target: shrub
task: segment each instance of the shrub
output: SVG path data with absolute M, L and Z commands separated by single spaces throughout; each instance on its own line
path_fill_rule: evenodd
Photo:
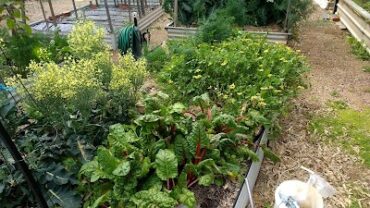
M 68 37 L 68 42 L 70 46 L 71 50 L 73 56 L 77 58 L 90 58 L 96 53 L 106 49 L 108 47 L 104 41 L 105 32 L 103 28 L 96 27 L 94 23 L 90 21 L 80 22 L 76 24 L 71 32 Z
M 229 17 L 224 14 L 220 11 L 214 13 L 200 26 L 199 31 L 197 35 L 200 40 L 207 43 L 220 42 L 230 37 L 234 34 L 234 30 L 232 26 L 233 21 L 234 21 L 232 17 Z
M 22 77 L 26 77 L 28 75 L 29 71 L 27 67 L 31 61 L 37 62 L 44 61 L 53 61 L 59 63 L 63 60 L 64 56 L 68 54 L 69 50 L 68 45 L 66 38 L 62 37 L 58 32 L 54 33 L 52 37 L 49 37 L 43 34 L 38 34 L 18 33 L 10 37 L 6 31 L 0 31 L 1 35 L 3 35 L 3 39 L 1 40 L 0 51 L 0 66 L 6 69 L 1 71 L 3 77 L 14 76 L 13 72 L 22 76 Z M 13 67 L 11 72 L 10 67 Z
M 24 82 L 32 84 L 28 90 L 30 92 L 32 99 L 19 87 L 18 89 L 26 98 L 23 103 L 30 116 L 39 119 L 43 119 L 60 127 L 62 126 L 67 127 L 71 116 L 76 116 L 84 122 L 87 122 L 97 109 L 105 110 L 122 119 L 126 116 L 129 108 L 134 105 L 137 95 L 139 87 L 141 86 L 146 75 L 146 63 L 142 60 L 135 61 L 131 54 L 119 58 L 118 63 L 113 63 L 111 55 L 107 47 L 102 44 L 103 40 L 103 36 L 97 35 L 94 31 L 100 31 L 90 21 L 85 24 L 79 23 L 73 30 L 67 41 L 71 44 L 71 50 L 72 56 L 65 59 L 62 64 L 58 64 L 52 61 L 40 63 L 31 63 L 29 67 L 31 74 Z M 95 46 L 99 41 L 100 47 Z M 17 83 L 15 79 L 12 83 Z
M 218 9 L 224 10 L 229 17 L 233 17 L 236 24 L 240 26 L 245 24 L 258 26 L 262 26 L 274 23 L 284 26 L 289 2 L 291 3 L 290 12 L 287 24 L 287 29 L 290 29 L 294 27 L 298 21 L 304 18 L 309 14 L 311 6 L 311 0 L 298 0 L 294 1 L 286 0 L 239 0 L 217 1 L 209 1 L 199 0 L 195 1 L 187 0 L 179 0 L 179 20 L 182 24 L 189 25 L 196 24 L 209 17 Z M 165 0 L 163 5 L 166 11 L 167 12 L 171 13 L 171 6 L 173 9 L 173 4 L 171 0 Z

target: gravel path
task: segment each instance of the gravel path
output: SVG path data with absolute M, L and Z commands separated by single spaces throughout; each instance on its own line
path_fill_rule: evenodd
M 337 190 L 337 195 L 325 201 L 327 207 L 350 207 L 351 199 L 355 196 L 363 205 L 354 207 L 370 207 L 370 170 L 364 167 L 356 157 L 347 154 L 339 147 L 326 144 L 309 134 L 307 128 L 311 118 L 315 113 L 325 111 L 327 102 L 338 98 L 347 102 L 352 109 L 362 109 L 370 107 L 370 73 L 362 72 L 362 68 L 370 63 L 356 59 L 350 52 L 350 47 L 345 40 L 347 33 L 340 30 L 335 24 L 321 20 L 324 11 L 316 7 L 314 12 L 308 20 L 302 23 L 299 38 L 292 46 L 303 53 L 307 58 L 312 70 L 307 75 L 310 87 L 293 101 L 291 113 L 281 122 L 282 130 L 281 135 L 271 144 L 273 149 L 281 158 L 281 163 L 273 164 L 265 159 L 254 192 L 256 207 L 270 207 L 274 201 L 273 195 L 276 188 L 282 181 L 292 179 L 307 180 L 308 174 L 299 168 L 302 165 L 319 173 L 331 183 Z

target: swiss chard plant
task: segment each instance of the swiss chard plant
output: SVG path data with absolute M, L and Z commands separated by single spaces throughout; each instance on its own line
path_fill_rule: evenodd
M 134 123 L 130 125 L 116 124 L 110 127 L 108 138 L 108 145 L 99 147 L 95 159 L 82 166 L 80 173 L 83 180 L 83 189 L 86 193 L 86 205 L 94 207 L 101 205 L 118 207 L 123 204 L 127 207 L 173 207 L 177 204 L 184 204 L 190 207 L 195 207 L 196 199 L 193 192 L 188 189 L 196 184 L 203 186 L 209 186 L 213 184 L 222 185 L 226 179 L 238 180 L 240 176 L 240 171 L 245 167 L 240 164 L 247 159 L 256 159 L 256 155 L 250 148 L 254 145 L 253 140 L 254 136 L 249 127 L 244 125 L 241 120 L 225 113 L 211 102 L 207 94 L 200 95 L 194 98 L 189 106 L 179 103 L 171 103 L 167 94 L 159 92 L 157 96 L 152 96 L 143 100 L 144 112 L 138 116 Z

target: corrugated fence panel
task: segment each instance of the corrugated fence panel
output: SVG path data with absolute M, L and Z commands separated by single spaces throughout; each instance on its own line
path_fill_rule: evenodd
M 338 6 L 338 12 L 341 21 L 358 41 L 363 42 L 364 46 L 366 46 L 369 53 L 370 53 L 370 13 L 365 10 L 351 0 L 340 0 Z

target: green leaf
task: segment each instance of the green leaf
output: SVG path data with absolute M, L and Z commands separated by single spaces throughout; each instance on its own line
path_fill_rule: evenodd
M 250 110 L 248 113 L 248 114 L 251 118 L 251 119 L 257 123 L 262 124 L 268 124 L 272 123 L 258 111 L 254 110 Z
M 187 187 L 187 175 L 186 171 L 182 171 L 177 180 L 177 184 L 175 185 L 178 187 L 183 187 L 181 188 L 186 187 Z
M 185 105 L 184 105 L 181 103 L 175 103 L 175 104 L 171 106 L 171 110 L 170 113 L 173 114 L 171 113 L 176 113 L 180 114 L 183 113 L 186 108 Z
M 25 29 L 26 34 L 31 35 L 32 33 L 32 28 L 28 25 L 23 25 L 24 31 Z
M 193 124 L 192 132 L 190 134 L 187 138 L 190 148 L 192 156 L 193 155 L 195 155 L 196 151 L 197 144 L 198 144 L 203 148 L 209 144 L 210 142 L 210 141 L 206 132 L 205 129 L 205 128 L 201 121 L 200 123 L 199 121 Z
M 157 115 L 153 114 L 149 114 L 141 116 L 135 120 L 135 124 L 136 123 L 139 125 L 144 125 L 146 123 L 153 123 L 159 121 L 161 117 Z
M 91 176 L 95 171 L 99 170 L 99 164 L 98 162 L 94 160 L 95 161 L 86 162 L 88 163 L 83 164 L 80 170 L 80 174 L 87 175 L 87 176 Z
M 80 170 L 80 174 L 84 175 L 88 177 L 90 177 L 90 182 L 95 182 L 100 179 L 104 179 L 109 177 L 109 175 L 101 170 L 99 165 L 98 161 L 95 160 L 84 164 L 81 168 Z
M 172 208 L 176 206 L 177 205 L 177 201 L 171 197 L 168 193 L 164 192 L 154 189 L 149 189 L 151 190 L 146 190 L 138 192 L 131 198 L 131 201 L 135 204 L 137 208 Z
M 128 161 L 122 161 L 112 173 L 114 174 L 112 175 L 119 176 L 126 176 L 130 171 L 130 162 Z
M 133 143 L 139 141 L 140 139 L 136 134 L 134 129 L 130 126 L 123 125 L 119 124 L 115 124 L 115 125 L 110 126 L 110 132 L 108 136 L 108 140 L 113 142 L 114 141 L 120 142 L 122 144 Z
M 174 151 L 179 161 L 184 160 L 191 158 L 189 157 L 191 157 L 189 145 L 187 140 L 180 134 L 176 136 L 174 142 Z
M 199 178 L 198 184 L 200 185 L 207 186 L 211 186 L 209 185 L 213 184 L 214 180 L 214 175 L 212 174 L 207 174 L 205 175 L 204 175 L 200 177 Z
M 157 175 L 153 174 L 154 175 L 150 175 L 149 178 L 148 178 L 144 181 L 142 186 L 142 190 L 155 189 L 159 191 L 162 189 L 162 183 L 163 183 L 162 181 Z
M 116 169 L 119 163 L 118 159 L 114 157 L 110 151 L 104 147 L 99 147 L 97 151 L 97 155 L 96 157 L 98 162 L 101 167 L 101 168 L 105 173 L 110 174 Z
M 235 123 L 235 118 L 233 116 L 226 114 L 222 114 L 218 116 L 212 121 L 213 126 L 216 127 L 223 127 L 236 128 L 238 126 L 236 122 Z
M 177 187 L 171 194 L 174 198 L 178 200 L 181 204 L 185 205 L 189 208 L 193 208 L 196 207 L 196 201 L 195 194 L 191 191 L 186 188 L 181 188 Z
M 10 29 L 14 29 L 15 27 L 15 21 L 12 19 L 7 19 L 7 23 L 6 21 L 7 25 L 7 27 Z
M 208 93 L 205 93 L 199 96 L 194 97 L 192 100 L 193 104 L 199 106 L 203 109 L 210 107 L 211 103 L 211 101 L 209 97 Z
M 162 180 L 166 180 L 177 177 L 178 172 L 178 163 L 175 154 L 170 150 L 161 150 L 157 153 L 155 161 L 156 172 L 159 178 L 161 178 Z
M 135 175 L 138 177 L 143 177 L 149 173 L 151 166 L 151 162 L 149 157 L 145 157 L 141 162 L 140 166 L 141 168 L 140 174 Z
M 81 197 L 75 192 L 65 187 L 60 187 L 56 189 L 50 189 L 48 190 L 48 194 L 53 203 L 57 204 L 61 207 L 65 207 L 76 208 L 80 207 L 81 201 Z
M 215 169 L 216 169 L 217 165 L 216 167 L 216 162 L 212 159 L 208 158 L 210 159 L 207 159 L 203 160 L 196 166 L 200 169 L 212 171 Z
M 88 208 L 96 208 L 103 204 L 104 202 L 108 200 L 109 196 L 112 193 L 109 191 L 107 192 L 94 201 L 93 205 L 92 206 L 88 206 Z
M 19 9 L 15 9 L 13 12 L 13 16 L 16 18 L 20 18 L 21 16 L 21 11 Z
M 254 162 L 259 160 L 259 158 L 256 153 L 247 147 L 239 147 L 238 150 L 242 156 L 243 156 L 247 159 L 251 159 L 253 162 L 254 160 Z
M 270 148 L 266 147 L 262 147 L 263 153 L 264 151 L 264 156 L 269 159 L 274 163 L 280 162 L 281 161 L 279 157 L 275 154 L 274 154 Z

